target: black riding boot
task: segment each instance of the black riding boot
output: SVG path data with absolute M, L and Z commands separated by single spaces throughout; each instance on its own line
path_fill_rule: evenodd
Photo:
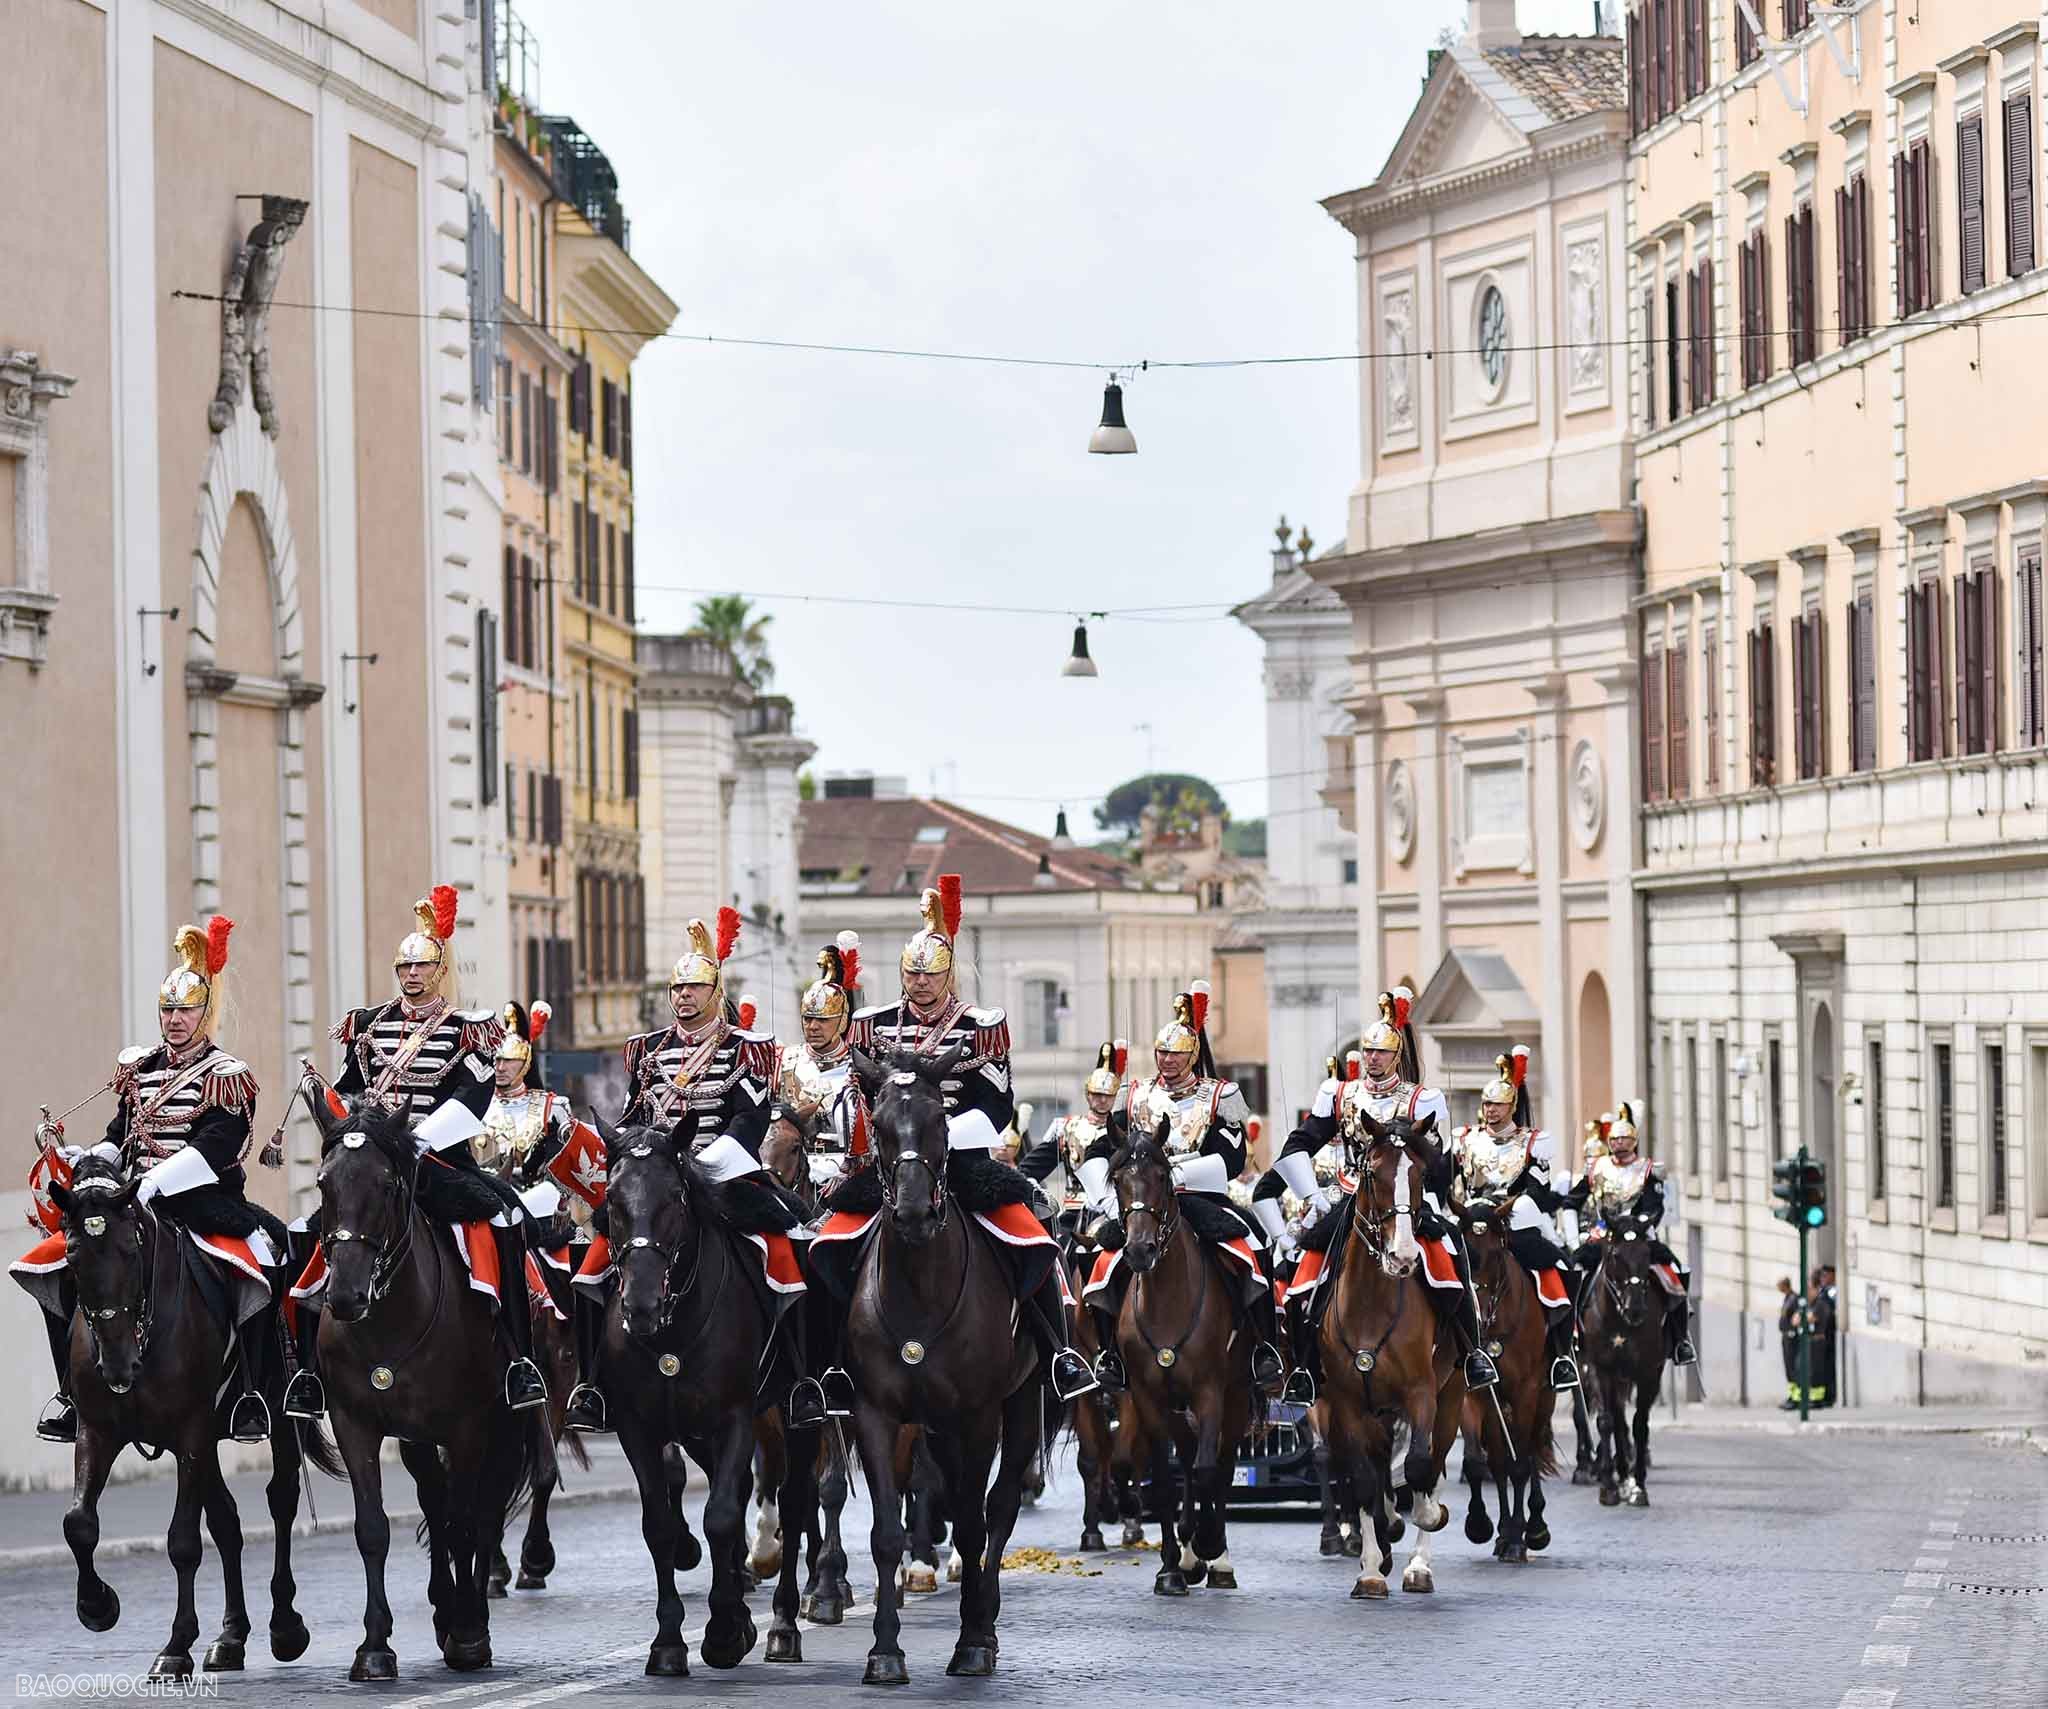
M 799 1300 L 782 1312 L 777 1332 L 785 1336 L 792 1359 L 795 1378 L 785 1403 L 785 1421 L 788 1427 L 801 1430 L 822 1429 L 829 1416 L 824 1388 L 813 1374 L 808 1349 L 806 1300 Z
M 297 1327 L 293 1342 L 297 1368 L 287 1385 L 283 1401 L 284 1411 L 288 1417 L 309 1420 L 318 1420 L 326 1410 L 324 1387 L 317 1373 L 316 1358 L 320 1312 L 304 1300 L 296 1303 Z
M 1258 1281 L 1255 1292 L 1247 1299 L 1246 1312 L 1249 1328 L 1257 1338 L 1251 1353 L 1251 1376 L 1254 1389 L 1269 1397 L 1279 1393 L 1286 1376 L 1286 1366 L 1279 1349 L 1280 1332 L 1275 1301 L 1270 1283 Z
M 526 1277 L 526 1249 L 523 1226 L 492 1226 L 500 1263 L 500 1320 L 510 1341 L 512 1355 L 504 1376 L 504 1400 L 513 1411 L 544 1406 L 548 1398 L 544 1377 L 532 1358 L 531 1304 Z
M 228 1434 L 234 1441 L 251 1444 L 269 1441 L 272 1421 L 269 1405 L 261 1391 L 265 1370 L 266 1337 L 275 1335 L 275 1319 L 267 1308 L 237 1326 L 235 1333 L 242 1391 L 232 1407 L 228 1423 Z
M 1546 1350 L 1550 1363 L 1548 1381 L 1550 1388 L 1561 1391 L 1580 1387 L 1580 1374 L 1572 1353 L 1574 1337 L 1574 1311 L 1567 1306 L 1549 1312 L 1546 1327 Z
M 77 1435 L 76 1411 L 70 1393 L 69 1357 L 70 1353 L 70 1316 L 69 1312 L 60 1320 L 55 1313 L 43 1313 L 57 1381 L 56 1391 L 43 1408 L 35 1426 L 35 1433 L 39 1439 L 57 1443 L 74 1443 Z M 61 1290 L 63 1299 L 70 1299 L 69 1281 Z
M 1689 1334 L 1689 1299 L 1677 1299 L 1670 1302 L 1664 1318 L 1664 1333 L 1667 1357 L 1674 1366 L 1683 1367 L 1697 1363 L 1697 1353 Z
M 1320 1376 L 1319 1320 L 1313 1318 L 1305 1304 L 1290 1304 L 1285 1313 L 1285 1323 L 1292 1363 L 1281 1398 L 1287 1402 L 1310 1405 L 1316 1400 Z
M 1030 1317 L 1053 1391 L 1062 1402 L 1070 1402 L 1100 1386 L 1098 1376 L 1069 1344 L 1065 1318 L 1065 1305 L 1057 1273 L 1051 1271 L 1032 1298 Z
M 1471 1283 L 1467 1257 L 1461 1245 L 1453 1244 L 1452 1250 L 1461 1287 L 1455 1296 L 1455 1303 L 1443 1307 L 1465 1350 L 1464 1363 L 1465 1382 L 1469 1391 L 1492 1386 L 1498 1382 L 1498 1369 L 1482 1344 L 1476 1298 Z M 1431 1289 L 1433 1296 L 1447 1291 Z
M 565 1428 L 587 1432 L 609 1431 L 604 1398 L 597 1380 L 599 1351 L 603 1335 L 606 1309 L 603 1301 L 589 1297 L 587 1288 L 572 1285 L 572 1330 L 579 1381 L 568 1399 L 564 1420 Z
M 1117 1329 L 1116 1314 L 1104 1306 L 1088 1306 L 1092 1319 L 1096 1327 L 1101 1350 L 1096 1361 L 1094 1374 L 1098 1384 L 1106 1393 L 1122 1393 L 1128 1386 L 1128 1376 L 1117 1346 Z

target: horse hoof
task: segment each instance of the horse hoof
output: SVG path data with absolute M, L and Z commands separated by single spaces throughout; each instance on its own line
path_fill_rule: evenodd
M 1613 1507 L 1621 1504 L 1620 1492 L 1611 1486 L 1603 1486 L 1600 1491 L 1599 1502 L 1603 1507 Z
M 1433 1574 L 1428 1569 L 1420 1569 L 1412 1566 L 1404 1572 L 1401 1581 L 1401 1587 L 1406 1594 L 1432 1594 L 1434 1590 Z
M 165 1650 L 156 1657 L 149 1670 L 149 1678 L 182 1679 L 192 1677 L 194 1666 L 190 1653 Z
M 768 1636 L 764 1656 L 765 1661 L 771 1663 L 801 1663 L 803 1659 L 800 1632 L 792 1626 L 786 1629 L 771 1630 Z
M 1210 1589 L 1235 1590 L 1238 1586 L 1233 1568 L 1217 1568 L 1212 1566 L 1209 1570 L 1207 1582 Z
M 1527 1549 L 1533 1552 L 1540 1552 L 1547 1549 L 1552 1539 L 1552 1534 L 1546 1524 L 1538 1524 L 1529 1530 L 1526 1537 Z
M 1201 1586 L 1208 1576 L 1208 1568 L 1206 1563 L 1197 1560 L 1193 1565 L 1185 1566 L 1181 1569 L 1182 1575 L 1189 1586 Z
M 523 1590 L 538 1590 L 546 1587 L 547 1579 L 546 1574 L 522 1567 L 515 1581 L 514 1587 Z
M 909 1684 L 910 1677 L 904 1657 L 900 1654 L 870 1654 L 864 1670 L 862 1684 L 877 1686 L 900 1686 Z
M 394 1652 L 387 1648 L 376 1649 L 358 1648 L 349 1675 L 350 1682 L 392 1681 L 398 1677 L 397 1659 Z
M 1361 1575 L 1350 1593 L 1352 1599 L 1365 1600 L 1383 1600 L 1389 1597 L 1389 1588 L 1384 1577 L 1378 1574 Z
M 743 1616 L 737 1629 L 729 1632 L 715 1632 L 708 1627 L 700 1643 L 700 1655 L 707 1665 L 722 1670 L 734 1669 L 751 1652 L 759 1636 L 750 1617 Z
M 1490 1519 L 1486 1515 L 1476 1512 L 1468 1514 L 1464 1524 L 1464 1533 L 1469 1542 L 1476 1545 L 1487 1543 L 1494 1536 L 1494 1528 Z
M 1574 1468 L 1571 1480 L 1574 1487 L 1584 1487 L 1591 1486 L 1596 1480 L 1591 1468 L 1584 1465 L 1579 1465 Z
M 1348 1554 L 1347 1539 L 1337 1533 L 1324 1533 L 1319 1542 L 1319 1554 L 1325 1558 L 1337 1558 Z
M 245 1645 L 241 1639 L 220 1638 L 210 1645 L 203 1658 L 203 1671 L 210 1673 L 233 1671 L 243 1671 L 245 1663 Z
M 937 1590 L 937 1573 L 934 1567 L 921 1563 L 913 1563 L 903 1570 L 902 1589 L 905 1594 L 931 1594 Z
M 1126 1521 L 1122 1527 L 1121 1546 L 1129 1548 L 1142 1546 L 1146 1540 L 1143 1523 Z
M 303 1620 L 294 1616 L 288 1623 L 273 1622 L 270 1631 L 270 1650 L 274 1659 L 281 1662 L 296 1661 L 309 1647 L 310 1633 Z
M 995 1672 L 995 1651 L 984 1645 L 962 1643 L 957 1645 L 946 1671 L 948 1675 L 959 1677 L 989 1677 Z
M 647 1676 L 666 1677 L 687 1677 L 689 1672 L 687 1643 L 666 1644 L 658 1642 L 651 1645 L 645 1670 Z
M 494 1576 L 488 1581 L 487 1590 L 487 1597 L 491 1599 L 504 1599 L 507 1595 L 507 1581 Z
M 956 1550 L 948 1559 L 945 1570 L 945 1581 L 950 1584 L 961 1582 L 964 1570 L 964 1561 Z
M 1107 1547 L 1104 1537 L 1099 1529 L 1091 1527 L 1083 1531 L 1078 1547 L 1081 1552 L 1105 1552 Z
M 1505 1564 L 1528 1564 L 1528 1551 L 1524 1544 L 1515 1544 L 1503 1548 L 1499 1554 L 1499 1559 Z
M 779 1574 L 781 1566 L 781 1551 L 777 1549 L 768 1554 L 757 1553 L 749 1557 L 748 1568 L 757 1581 L 764 1581 Z
M 1627 1493 L 1626 1504 L 1632 1507 L 1643 1508 L 1649 1505 L 1649 1498 L 1646 1490 L 1639 1487 Z
M 466 1638 L 451 1636 L 443 1646 L 444 1662 L 449 1669 L 459 1672 L 477 1671 L 491 1665 L 492 1658 L 488 1633 Z
M 817 1625 L 837 1625 L 843 1622 L 845 1610 L 844 1604 L 837 1599 L 823 1596 L 815 1596 L 807 1599 L 800 1611 L 801 1617 Z
M 1187 1578 L 1176 1568 L 1169 1568 L 1161 1571 L 1155 1578 L 1154 1595 L 1173 1597 L 1185 1597 L 1190 1593 Z
M 693 1532 L 685 1530 L 678 1546 L 677 1559 L 678 1569 L 686 1572 L 695 1570 L 702 1562 L 702 1546 Z
M 99 1598 L 92 1598 L 81 1591 L 77 1599 L 77 1616 L 82 1625 L 93 1632 L 104 1632 L 113 1628 L 119 1621 L 121 1608 L 119 1596 L 110 1584 L 100 1586 L 104 1594 Z

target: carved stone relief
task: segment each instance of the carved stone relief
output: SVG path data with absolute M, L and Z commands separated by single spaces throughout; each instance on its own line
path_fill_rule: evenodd
M 1573 834 L 1580 848 L 1590 853 L 1599 843 L 1604 825 L 1605 797 L 1604 769 L 1598 752 L 1590 742 L 1582 739 L 1577 743 L 1572 755 L 1568 783 Z
M 216 435 L 227 430 L 242 398 L 245 372 L 264 433 L 275 439 L 279 423 L 269 377 L 268 317 L 283 267 L 285 248 L 302 224 L 309 205 L 305 200 L 264 194 L 260 220 L 237 251 L 222 292 L 221 366 L 217 391 L 208 408 L 209 425 Z
M 1306 667 L 1270 667 L 1266 673 L 1267 699 L 1275 701 L 1293 701 L 1307 698 L 1313 686 L 1314 671 Z
M 1382 399 L 1382 437 L 1389 438 L 1408 436 L 1416 431 L 1414 359 L 1414 299 L 1412 289 L 1404 288 L 1387 293 L 1382 302 L 1381 359 Z
M 1388 846 L 1393 859 L 1400 864 L 1407 864 L 1413 853 L 1416 828 L 1416 807 L 1413 783 L 1404 761 L 1396 760 L 1390 766 L 1386 785 Z
M 1566 251 L 1567 303 L 1570 341 L 1569 388 L 1573 393 L 1596 391 L 1605 384 L 1606 366 L 1602 241 L 1597 235 L 1571 242 Z
M 52 400 L 68 396 L 74 377 L 42 368 L 37 353 L 11 349 L 0 356 L 0 477 L 12 487 L 13 530 L 11 575 L 0 575 L 0 659 L 19 659 L 35 669 L 46 663 L 49 620 L 59 599 L 50 586 L 48 407 Z

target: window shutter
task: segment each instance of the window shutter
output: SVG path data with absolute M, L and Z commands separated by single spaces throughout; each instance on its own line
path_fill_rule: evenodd
M 1654 428 L 1657 423 L 1656 398 L 1656 355 L 1655 310 L 1656 295 L 1654 289 L 1645 289 L 1642 298 L 1642 340 L 1644 391 L 1643 404 L 1645 429 Z
M 1631 136 L 1644 129 L 1642 92 L 1643 72 L 1642 24 L 1640 8 L 1630 10 L 1626 23 L 1627 60 L 1629 72 L 1629 117 Z
M 1983 186 L 1983 120 L 1980 112 L 1958 123 L 1957 132 L 1959 287 L 1963 295 L 1982 289 L 1986 282 Z
M 621 459 L 623 468 L 630 474 L 633 466 L 632 437 L 632 395 L 629 385 L 620 390 L 621 446 Z
M 1776 656 L 1774 627 L 1767 624 L 1759 631 L 1760 678 L 1763 691 L 1762 746 L 1764 757 L 1764 783 L 1775 787 L 1777 775 Z
M 1907 157 L 1902 153 L 1893 158 L 1895 217 L 1898 236 L 1897 251 L 1897 318 L 1904 319 L 1913 312 L 1911 284 L 1911 258 L 1915 247 L 1912 234 Z
M 1851 310 L 1850 281 L 1852 265 L 1852 229 L 1851 192 L 1845 185 L 1834 192 L 1837 239 L 1837 276 L 1836 283 L 1838 344 L 1845 347 L 1853 337 L 1853 318 Z
M 636 800 L 639 794 L 638 716 L 636 710 L 626 710 L 621 713 L 624 754 L 625 797 Z
M 1812 776 L 1810 707 L 1812 691 L 1808 619 L 1801 615 L 1793 617 L 1791 625 L 1794 707 L 1794 773 L 1799 780 Z
M 1928 583 L 1926 588 L 1930 625 L 1930 677 L 1934 691 L 1932 697 L 1934 753 L 1931 757 L 1950 758 L 1954 752 L 1952 719 L 1954 711 L 1953 690 L 1948 670 L 1949 648 L 1948 607 L 1937 579 Z
M 2048 736 L 2044 726 L 2043 682 L 2042 579 L 2042 553 L 2037 543 L 2019 556 L 2016 566 L 2016 596 L 2020 633 L 2020 662 L 2018 719 L 2020 724 L 2020 744 L 2026 746 L 2040 745 Z
M 499 780 L 498 668 L 499 626 L 497 617 L 486 609 L 477 612 L 477 750 L 476 759 L 480 804 L 489 805 L 495 801 Z
M 1665 799 L 1665 763 L 1663 655 L 1653 654 L 1644 660 L 1642 697 L 1643 715 L 1643 746 L 1646 799 L 1653 804 Z
M 1714 264 L 1710 257 L 1701 263 L 1699 270 L 1701 388 L 1704 402 L 1711 403 L 1715 396 L 1717 363 L 1716 358 L 1714 312 Z
M 1738 9 L 1736 13 L 1736 55 L 1738 67 L 1747 66 L 1758 55 L 1758 40 L 1747 16 Z
M 2002 710 L 1999 689 L 1999 613 L 1996 569 L 1987 566 L 1976 575 L 1978 643 L 1980 658 L 1980 728 L 1982 740 L 1980 751 L 1989 753 L 1998 751 Z
M 1855 181 L 1852 197 L 1855 243 L 1853 254 L 1854 320 L 1859 336 L 1869 330 L 1874 320 L 1870 274 L 1871 264 L 1871 193 L 1867 174 L 1859 174 Z
M 1963 575 L 1956 578 L 1952 586 L 1954 613 L 1956 673 L 1957 752 L 1965 754 L 1978 752 L 1979 724 L 1976 613 L 1973 578 Z
M 621 530 L 621 544 L 624 620 L 629 625 L 636 623 L 636 583 L 634 563 L 634 536 L 630 529 Z
M 1667 700 L 1668 795 L 1673 800 L 1688 799 L 1692 793 L 1689 749 L 1690 719 L 1687 676 L 1688 653 L 1682 644 L 1672 648 L 1665 656 Z
M 1694 267 L 1685 273 L 1683 279 L 1684 303 L 1684 328 L 1685 409 L 1697 410 L 1701 403 L 1698 364 L 1699 343 L 1698 270 Z
M 1665 347 L 1668 421 L 1676 421 L 1683 412 L 1680 372 L 1682 343 L 1682 332 L 1680 306 L 1681 280 L 1673 278 L 1665 282 Z
M 1924 139 L 1912 145 L 1911 149 L 1917 240 L 1915 277 L 1918 290 L 1916 307 L 1925 308 L 1933 305 L 1939 297 L 1935 268 L 1933 186 L 1931 145 Z
M 1817 606 L 1809 616 L 1810 647 L 1812 656 L 1810 671 L 1812 706 L 1811 756 L 1814 776 L 1825 777 L 1828 773 L 1827 667 L 1824 607 Z
M 2031 94 L 2021 94 L 2004 103 L 2007 267 L 2010 276 L 2017 277 L 2035 267 L 2035 145 Z
M 1769 379 L 1774 367 L 1774 353 L 1770 296 L 1770 271 L 1767 230 L 1759 229 L 1754 239 L 1756 260 L 1757 288 L 1757 366 L 1759 382 Z M 1788 274 L 1795 264 L 1796 244 L 1788 240 L 1786 252 Z

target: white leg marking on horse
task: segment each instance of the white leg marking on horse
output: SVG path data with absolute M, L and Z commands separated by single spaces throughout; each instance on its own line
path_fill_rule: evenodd
M 1192 1548 L 1190 1544 L 1184 1542 L 1181 1547 L 1181 1556 L 1180 1565 L 1183 1572 L 1198 1569 L 1202 1564 L 1199 1557 Z
M 964 1570 L 964 1557 L 956 1545 L 950 1550 L 945 1573 L 946 1581 L 950 1583 L 960 1583 Z
M 1445 1520 L 1442 1504 L 1431 1493 L 1415 1492 L 1413 1499 L 1413 1516 L 1417 1527 L 1425 1532 L 1432 1532 L 1441 1527 Z
M 780 1571 L 781 1558 L 779 1513 L 776 1501 L 771 1498 L 763 1498 L 757 1508 L 754 1536 L 749 1563 L 756 1575 L 765 1577 Z
M 1417 1540 L 1403 1573 L 1401 1582 L 1404 1592 L 1429 1593 L 1435 1588 L 1429 1555 L 1430 1533 L 1418 1529 L 1416 1535 Z

